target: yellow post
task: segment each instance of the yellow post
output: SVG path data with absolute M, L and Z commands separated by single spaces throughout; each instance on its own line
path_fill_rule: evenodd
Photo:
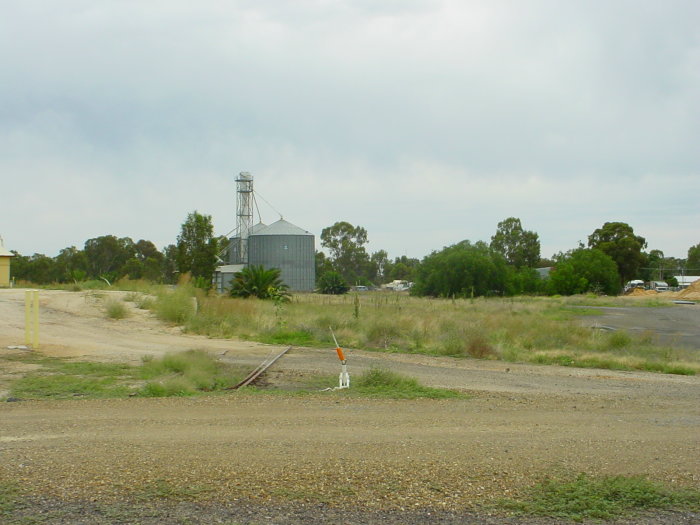
M 39 346 L 39 294 L 37 289 L 34 292 L 34 333 L 33 348 L 38 350 Z
M 25 344 L 35 349 L 39 349 L 39 297 L 38 290 L 27 290 L 25 293 Z
M 31 345 L 31 321 L 30 323 L 31 315 L 31 293 L 28 289 L 25 293 L 25 345 Z

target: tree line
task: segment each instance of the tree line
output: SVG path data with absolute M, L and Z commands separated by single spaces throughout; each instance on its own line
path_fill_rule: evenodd
M 607 222 L 588 236 L 587 245 L 580 244 L 577 248 L 553 255 L 551 259 L 541 258 L 538 233 L 524 229 L 519 218 L 511 217 L 499 222 L 490 242 L 464 240 L 427 255 L 422 260 L 402 258 L 390 260 L 384 250 L 368 254 L 364 246 L 367 242 L 367 231 L 363 228 L 342 221 L 324 229 L 321 236 L 321 244 L 331 254 L 317 253 L 317 274 L 321 291 L 329 293 L 343 293 L 352 284 L 384 283 L 396 279 L 413 281 L 412 294 L 420 296 L 447 297 L 464 297 L 530 294 L 554 294 L 567 295 L 590 292 L 613 295 L 619 293 L 625 282 L 633 279 L 666 281 L 670 285 L 676 285 L 674 275 L 691 272 L 700 273 L 700 243 L 689 248 L 687 260 L 665 257 L 661 250 L 645 251 L 648 242 L 624 222 Z M 537 272 L 541 268 L 548 268 L 543 272 Z
M 659 250 L 645 251 L 648 243 L 624 222 L 607 222 L 588 236 L 587 244 L 545 259 L 541 257 L 539 235 L 535 232 L 524 229 L 519 218 L 511 217 L 499 222 L 490 242 L 464 240 L 428 254 L 421 260 L 404 256 L 391 259 L 385 250 L 367 252 L 368 233 L 365 228 L 341 220 L 322 230 L 319 243 L 325 251 L 317 251 L 315 260 L 318 289 L 325 293 L 345 293 L 352 285 L 377 286 L 397 280 L 414 282 L 412 293 L 419 296 L 450 297 L 532 294 L 618 293 L 626 281 L 637 278 L 645 281 L 664 280 L 673 286 L 673 275 L 700 273 L 700 243 L 689 248 L 686 260 L 667 257 Z M 162 252 L 150 241 L 105 235 L 87 240 L 81 250 L 73 246 L 62 249 L 55 258 L 37 253 L 26 257 L 16 252 L 11 268 L 13 278 L 40 284 L 78 282 L 90 279 L 101 279 L 111 283 L 121 278 L 142 279 L 159 283 L 175 283 L 180 275 L 190 274 L 198 286 L 209 289 L 215 268 L 223 262 L 218 256 L 227 250 L 228 238 L 215 236 L 211 216 L 194 211 L 183 222 L 176 242 L 165 247 Z M 552 268 L 546 279 L 537 268 Z
M 102 279 L 110 284 L 122 278 L 147 280 L 152 282 L 170 284 L 175 283 L 180 275 L 189 273 L 199 286 L 208 288 L 217 263 L 217 256 L 228 244 L 226 237 L 214 237 L 211 217 L 194 211 L 187 216 L 175 243 L 165 247 L 161 253 L 152 241 L 142 239 L 136 242 L 129 237 L 117 237 L 113 235 L 106 235 L 88 239 L 81 250 L 74 246 L 62 249 L 57 256 L 51 257 L 38 253 L 26 257 L 15 251 L 11 266 L 11 275 L 17 281 L 23 280 L 37 284 L 66 283 Z

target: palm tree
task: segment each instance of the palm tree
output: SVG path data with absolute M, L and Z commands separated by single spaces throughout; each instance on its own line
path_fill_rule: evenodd
M 230 292 L 231 296 L 247 298 L 253 296 L 262 299 L 266 299 L 287 300 L 290 295 L 288 286 L 283 282 L 280 275 L 281 271 L 276 268 L 265 269 L 262 265 L 253 265 L 244 268 L 235 274 L 231 286 Z

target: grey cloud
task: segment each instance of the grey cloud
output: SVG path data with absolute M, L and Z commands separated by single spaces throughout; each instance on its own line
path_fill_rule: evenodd
M 24 2 L 7 5 L 0 26 L 0 98 L 0 173 L 16 170 L 33 158 L 31 174 L 47 177 L 53 161 L 87 180 L 95 169 L 107 180 L 134 181 L 155 189 L 190 176 L 202 184 L 218 184 L 238 169 L 247 169 L 275 181 L 270 191 L 276 199 L 295 198 L 301 226 L 320 228 L 345 215 L 399 248 L 409 244 L 412 256 L 431 250 L 433 241 L 449 243 L 464 224 L 464 237 L 488 239 L 497 221 L 510 215 L 529 214 L 552 244 L 566 250 L 576 242 L 574 231 L 557 232 L 557 214 L 573 213 L 599 226 L 614 213 L 654 224 L 635 204 L 607 194 L 629 187 L 641 199 L 640 189 L 681 185 L 698 190 L 700 126 L 700 42 L 696 28 L 700 7 L 696 2 L 482 2 L 399 0 L 392 2 L 132 2 Z M 151 204 L 177 217 L 207 203 L 204 191 Z M 693 214 L 695 205 L 684 190 L 654 198 L 666 208 Z M 224 224 L 230 211 L 224 197 L 209 198 L 216 219 Z M 337 203 L 307 211 L 309 197 Z M 426 181 L 427 196 L 412 193 L 415 180 Z M 678 215 L 664 216 L 669 229 L 677 228 Z M 425 218 L 417 219 L 414 209 L 423 203 Z M 394 238 L 403 223 L 408 231 L 402 239 Z M 526 182 L 533 177 L 541 182 L 537 189 Z M 171 233 L 155 232 L 163 240 Z

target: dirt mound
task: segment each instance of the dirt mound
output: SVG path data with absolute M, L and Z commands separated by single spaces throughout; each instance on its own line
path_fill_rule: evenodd
M 692 300 L 700 300 L 700 278 L 690 284 L 687 288 L 678 292 L 678 297 L 683 299 Z
M 628 296 L 641 296 L 656 295 L 657 293 L 656 291 L 652 290 L 645 290 L 641 288 L 634 288 L 632 289 L 625 294 Z

